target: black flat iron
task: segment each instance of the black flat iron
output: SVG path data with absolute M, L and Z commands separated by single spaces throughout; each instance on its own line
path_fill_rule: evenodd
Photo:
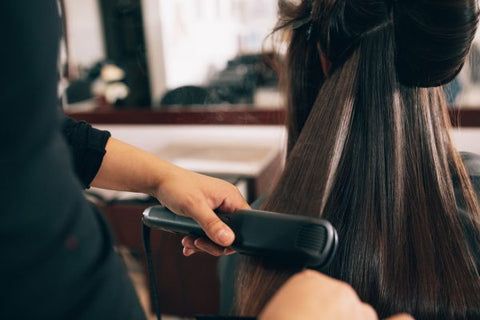
M 235 241 L 231 247 L 240 254 L 265 257 L 288 262 L 294 261 L 298 264 L 307 267 L 318 269 L 322 269 L 330 262 L 334 255 L 338 240 L 337 232 L 331 224 L 325 220 L 293 215 L 281 214 L 257 210 L 239 210 L 232 214 L 218 214 L 219 218 L 232 229 L 235 234 Z M 153 229 L 158 229 L 179 234 L 200 237 L 207 237 L 199 224 L 192 219 L 180 216 L 161 206 L 155 206 L 145 210 L 143 214 L 143 223 Z
M 240 254 L 264 257 L 276 262 L 319 270 L 323 269 L 333 260 L 338 244 L 338 236 L 336 230 L 328 221 L 321 219 L 256 210 L 239 210 L 232 214 L 218 213 L 219 218 L 232 229 L 235 234 L 235 240 L 231 247 Z M 207 237 L 197 222 L 190 218 L 179 216 L 162 206 L 155 206 L 145 210 L 143 214 L 143 229 L 145 249 L 147 254 L 148 271 L 151 279 L 150 284 L 157 315 L 160 318 L 160 309 L 157 303 L 158 301 L 150 252 L 150 242 L 149 235 L 150 229 L 158 229 L 183 235 L 191 235 L 197 237 Z

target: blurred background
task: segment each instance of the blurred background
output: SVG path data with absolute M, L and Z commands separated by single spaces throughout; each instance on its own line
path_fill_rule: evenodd
M 276 22 L 276 0 L 87 0 L 81 1 L 63 0 L 66 34 L 64 46 L 65 82 L 67 91 L 65 108 L 74 111 L 85 111 L 107 106 L 113 109 L 145 109 L 158 110 L 175 107 L 193 108 L 229 105 L 233 107 L 240 105 L 260 108 L 281 108 L 283 104 L 281 96 L 276 89 L 277 79 L 268 62 L 272 47 L 267 38 Z M 447 89 L 451 106 L 475 108 L 480 105 L 480 71 L 478 65 L 480 57 L 479 41 L 473 47 L 471 58 L 461 74 Z
M 266 39 L 276 22 L 277 0 L 61 0 L 65 33 L 62 49 L 64 108 L 67 114 L 79 120 L 86 120 L 98 128 L 108 130 L 116 137 L 160 156 L 188 169 L 224 179 L 236 184 L 250 202 L 270 192 L 282 168 L 286 141 L 284 101 L 278 89 L 278 78 L 271 66 L 272 43 Z M 219 292 L 217 259 L 204 255 L 186 259 L 182 255 L 179 237 L 154 231 L 154 255 L 160 291 L 160 302 L 165 313 L 177 317 L 217 313 L 219 309 L 225 310 Z M 150 305 L 140 233 L 140 217 L 146 207 L 156 204 L 156 200 L 143 195 L 121 192 L 110 192 L 92 188 L 86 194 L 106 215 L 116 235 L 119 251 L 124 257 L 146 310 L 150 315 Z M 480 153 L 480 60 L 480 41 L 476 41 L 462 73 L 446 89 L 453 124 L 452 135 L 460 150 Z
M 276 0 L 199 0 L 88 0 L 82 1 L 64 0 L 66 33 L 65 44 L 65 63 L 68 70 L 67 108 L 74 110 L 78 108 L 93 109 L 102 103 L 119 108 L 161 109 L 175 106 L 212 105 L 241 104 L 254 106 L 281 107 L 281 102 L 276 90 L 276 75 L 266 62 L 269 48 L 265 40 L 275 24 L 276 16 Z M 95 99 L 96 103 L 76 105 L 89 99 Z

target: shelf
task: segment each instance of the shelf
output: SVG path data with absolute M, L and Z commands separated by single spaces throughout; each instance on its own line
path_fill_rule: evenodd
M 78 120 L 83 120 L 95 124 L 133 124 L 166 125 L 170 124 L 183 125 L 280 125 L 284 123 L 285 113 L 283 109 L 261 109 L 248 106 L 233 107 L 220 107 L 205 108 L 203 107 L 187 109 L 156 110 L 140 109 L 107 110 L 103 110 L 88 112 L 67 112 L 68 115 Z
M 68 115 L 78 120 L 83 120 L 95 124 L 163 125 L 283 125 L 285 122 L 285 111 L 282 109 L 266 109 L 256 108 L 249 106 L 238 106 L 233 107 L 203 107 L 187 109 L 156 110 L 144 109 L 102 110 L 87 112 L 67 112 Z M 480 108 L 478 109 L 451 109 L 450 114 L 453 125 L 459 127 L 480 127 Z

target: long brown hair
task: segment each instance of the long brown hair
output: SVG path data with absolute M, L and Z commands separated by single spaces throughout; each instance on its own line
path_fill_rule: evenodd
M 279 0 L 280 13 L 279 30 L 288 32 L 288 52 L 286 58 L 287 90 L 289 109 L 289 130 L 288 157 L 284 172 L 274 191 L 262 207 L 267 210 L 292 214 L 301 214 L 328 219 L 338 229 L 340 242 L 336 257 L 325 273 L 351 284 L 363 300 L 373 305 L 381 317 L 400 312 L 409 312 L 418 319 L 480 318 L 480 282 L 479 271 L 464 232 L 465 224 L 477 232 L 471 243 L 480 246 L 480 212 L 476 196 L 461 160 L 450 139 L 449 133 L 450 123 L 441 85 L 451 80 L 459 71 L 468 52 L 476 30 L 478 11 L 476 0 L 413 0 L 409 1 L 353 0 L 313 0 L 294 3 Z M 268 300 L 293 271 L 261 258 L 249 258 L 242 261 L 237 282 L 236 307 L 240 315 L 257 315 Z M 321 53 L 333 63 L 327 76 L 323 75 L 320 59 Z M 458 212 L 457 203 L 463 203 L 468 214 L 462 219 Z M 454 193 L 454 183 L 459 185 L 460 192 Z

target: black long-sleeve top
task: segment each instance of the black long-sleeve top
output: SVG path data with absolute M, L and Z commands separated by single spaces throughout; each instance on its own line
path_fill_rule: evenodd
M 70 149 L 75 172 L 81 183 L 84 188 L 88 188 L 95 177 L 101 165 L 105 152 L 105 146 L 111 134 L 107 131 L 102 131 L 94 128 L 88 123 L 81 121 L 77 121 L 69 117 L 65 117 L 62 126 L 62 133 Z
M 86 201 L 82 192 L 83 187 L 88 185 L 95 175 L 101 162 L 108 133 L 97 132 L 83 123 L 75 123 L 59 115 L 57 93 L 57 63 L 61 28 L 56 0 L 0 0 L 0 319 L 144 319 L 143 314 L 122 262 L 113 250 L 112 241 L 107 226 Z

